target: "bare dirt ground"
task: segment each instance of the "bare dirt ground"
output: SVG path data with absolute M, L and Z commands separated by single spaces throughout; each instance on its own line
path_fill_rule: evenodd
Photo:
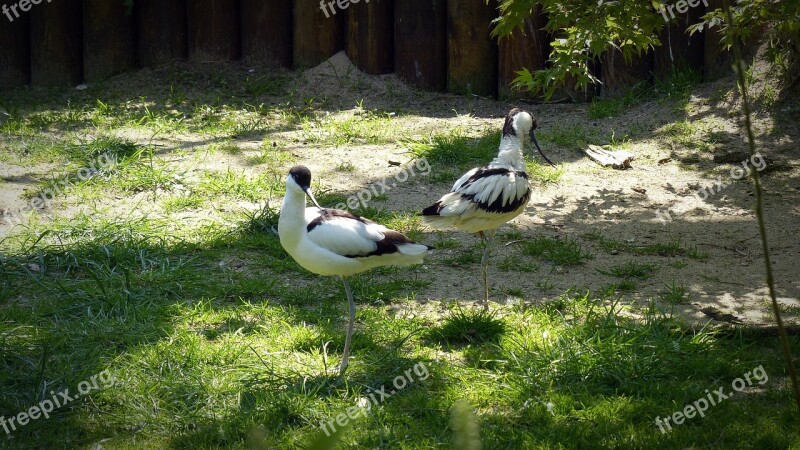
M 324 100 L 320 113 L 343 117 L 371 110 L 390 112 L 403 108 L 391 121 L 407 139 L 425 139 L 436 133 L 460 127 L 468 134 L 478 136 L 500 128 L 507 109 L 519 105 L 536 115 L 542 134 L 554 130 L 567 137 L 573 129 L 587 130 L 596 140 L 589 143 L 619 147 L 636 154 L 632 170 L 603 169 L 582 154 L 578 142 L 543 142 L 545 151 L 565 172 L 557 183 L 538 185 L 526 212 L 503 230 L 516 230 L 522 235 L 503 234 L 491 271 L 495 302 L 547 302 L 568 292 L 599 291 L 619 279 L 602 272 L 628 261 L 657 265 L 652 278 L 636 281 L 636 291 L 623 294 L 623 302 L 645 307 L 653 303 L 659 308 L 681 314 L 694 324 L 725 317 L 751 324 L 772 323 L 764 280 L 764 267 L 755 216 L 752 182 L 730 178 L 734 164 L 713 162 L 715 155 L 746 150 L 738 97 L 731 78 L 696 86 L 689 102 L 681 112 L 656 99 L 637 103 L 611 118 L 588 119 L 588 104 L 527 104 L 412 90 L 392 75 L 375 77 L 360 74 L 341 54 L 316 68 L 297 75 L 297 93 Z M 779 296 L 787 318 L 800 318 L 800 280 L 797 269 L 800 258 L 800 161 L 800 107 L 788 96 L 767 108 L 756 105 L 755 123 L 758 148 L 768 161 L 762 173 L 766 196 L 766 219 Z M 324 146 L 311 144 L 299 127 L 263 138 L 283 141 L 298 163 L 307 165 L 325 188 L 352 194 L 378 181 L 394 177 L 402 168 L 390 165 L 389 161 L 411 162 L 407 147 L 401 139 L 392 144 Z M 477 245 L 477 237 L 456 233 L 443 234 L 461 240 L 460 248 L 443 249 L 430 259 L 421 275 L 432 283 L 417 294 L 418 301 L 480 298 L 479 264 L 447 265 L 442 260 Z M 592 257 L 579 266 L 563 267 L 535 260 L 536 271 L 500 271 L 496 263 L 506 258 L 522 258 L 512 242 L 537 236 L 577 240 Z M 432 183 L 421 174 L 397 185 L 376 205 L 391 210 L 420 210 L 446 192 L 452 182 Z M 56 167 L 17 165 L 7 162 L 0 164 L 0 209 L 18 209 L 24 204 L 23 193 Z M 168 158 L 170 165 L 185 165 L 187 174 L 206 166 L 257 174 L 265 168 L 247 163 L 247 157 L 262 141 L 244 138 L 236 141 L 244 150 L 236 155 L 217 152 L 201 158 Z M 681 256 L 646 255 L 602 248 L 595 235 L 636 247 L 679 240 L 683 246 L 707 255 L 704 259 Z M 210 139 L 199 135 L 173 135 L 154 138 L 163 155 L 207 145 Z M 118 85 L 144 86 L 158 81 L 152 71 L 145 70 L 113 80 Z M 675 283 L 688 289 L 688 301 L 676 304 L 663 301 L 659 295 Z M 98 199 L 113 211 L 148 207 L 133 199 Z M 703 187 L 712 186 L 718 176 L 728 185 L 699 201 L 693 194 Z M 65 198 L 57 208 L 46 212 L 53 215 L 71 214 L 78 206 Z M 676 139 L 675 123 L 687 123 L 696 131 Z M 665 223 L 658 219 L 657 211 L 669 208 L 681 212 Z M 9 223 L 0 221 L 0 237 L 13 233 Z M 151 137 L 131 131 L 129 137 L 146 143 Z M 256 210 L 259 203 L 222 206 Z M 186 219 L 208 217 L 208 211 L 194 211 Z M 353 166 L 351 171 L 334 170 L 345 161 Z M 426 243 L 433 244 L 439 237 L 431 230 Z M 223 69 L 243 73 L 248 69 L 237 66 Z M 706 146 L 693 145 L 701 139 Z

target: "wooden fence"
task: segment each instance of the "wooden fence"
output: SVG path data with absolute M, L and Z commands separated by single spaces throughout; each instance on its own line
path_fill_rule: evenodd
M 525 29 L 500 42 L 490 37 L 491 22 L 498 14 L 494 2 L 489 6 L 482 0 L 348 0 L 326 1 L 326 11 L 322 11 L 319 0 L 133 0 L 132 7 L 121 0 L 42 0 L 37 5 L 26 0 L 0 0 L 10 12 L 0 15 L 0 88 L 27 85 L 58 85 L 97 81 L 134 68 L 158 65 L 180 58 L 195 61 L 242 61 L 250 65 L 302 68 L 316 65 L 343 49 L 360 69 L 371 74 L 395 73 L 405 81 L 423 89 L 490 96 L 517 97 L 508 86 L 522 66 L 534 70 L 545 66 L 551 37 L 541 30 L 546 18 L 537 14 L 526 22 Z M 602 80 L 604 93 L 613 94 L 637 81 L 667 76 L 678 64 L 702 71 L 708 80 L 719 76 L 726 66 L 723 52 L 712 32 L 689 37 L 682 31 L 705 12 L 702 6 L 691 10 L 662 32 L 663 47 L 628 64 L 612 52 L 600 60 L 595 67 Z M 20 10 L 24 1 L 29 11 Z

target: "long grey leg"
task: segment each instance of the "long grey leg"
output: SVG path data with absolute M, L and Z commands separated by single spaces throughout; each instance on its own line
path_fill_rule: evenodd
M 489 302 L 488 268 L 488 262 L 496 230 L 487 230 L 485 239 L 484 240 L 484 251 L 481 260 L 481 266 L 483 282 L 484 294 L 483 304 L 484 310 L 488 310 Z
M 352 336 L 354 329 L 355 315 L 356 309 L 351 288 L 346 278 L 342 276 L 342 278 L 349 304 L 349 320 L 347 330 L 345 345 L 343 353 L 342 360 L 339 371 L 340 376 L 344 375 L 344 373 L 348 365 L 349 355 L 350 353 Z

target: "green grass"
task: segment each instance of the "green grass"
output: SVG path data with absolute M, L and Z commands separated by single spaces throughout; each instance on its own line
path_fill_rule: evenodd
M 408 141 L 404 142 L 411 154 L 417 158 L 426 158 L 431 167 L 430 180 L 435 183 L 440 182 L 452 183 L 466 170 L 488 164 L 497 154 L 501 136 L 500 132 L 492 132 L 476 137 L 471 137 L 458 128 L 446 133 L 436 134 L 425 140 Z M 545 163 L 539 161 L 538 151 L 536 159 L 531 161 L 529 155 L 526 169 L 532 180 L 541 184 L 554 183 L 560 180 L 564 170 L 560 168 L 553 168 Z
M 540 268 L 540 266 L 532 262 L 523 260 L 513 255 L 508 255 L 497 262 L 496 266 L 500 270 L 508 272 L 537 272 Z
M 561 239 L 550 237 L 539 237 L 518 243 L 520 250 L 523 255 L 539 258 L 557 265 L 564 266 L 574 266 L 582 264 L 587 259 L 593 258 L 591 254 L 583 250 L 581 246 L 577 241 L 569 239 Z
M 631 279 L 626 279 L 621 281 L 609 284 L 599 289 L 599 291 L 603 297 L 635 291 L 637 289 L 637 285 Z
M 350 162 L 341 162 L 333 169 L 340 172 L 351 172 L 355 171 L 355 166 Z
M 601 139 L 600 133 L 592 128 L 585 127 L 579 123 L 573 124 L 555 124 L 545 129 L 537 130 L 537 137 L 541 142 L 548 143 L 552 143 L 560 147 L 571 149 L 577 148 L 581 142 L 596 142 Z M 547 145 L 543 145 L 543 150 L 547 152 Z
M 592 242 L 599 248 L 607 252 L 625 252 L 637 255 L 651 255 L 667 257 L 673 257 L 684 256 L 698 260 L 705 260 L 708 256 L 707 254 L 698 250 L 696 246 L 691 247 L 684 245 L 679 237 L 671 239 L 665 242 L 659 242 L 647 245 L 637 245 L 608 238 L 598 231 L 596 230 L 583 234 L 581 237 Z
M 690 294 L 688 289 L 682 284 L 676 284 L 674 279 L 670 285 L 665 286 L 665 289 L 658 293 L 661 300 L 673 304 L 689 303 Z
M 493 304 L 489 313 L 465 305 L 475 301 L 445 290 L 453 281 L 475 285 L 481 244 L 465 246 L 450 234 L 425 234 L 413 211 L 392 211 L 372 205 L 355 211 L 436 246 L 439 253 L 421 267 L 380 269 L 350 278 L 358 308 L 350 370 L 343 380 L 333 373 L 343 351 L 346 308 L 341 281 L 308 274 L 285 253 L 277 237 L 278 208 L 286 173 L 304 143 L 296 138 L 306 125 L 315 136 L 304 144 L 333 145 L 391 142 L 404 131 L 379 111 L 326 115 L 326 100 L 298 97 L 288 76 L 237 74 L 177 64 L 155 69 L 159 84 L 147 78 L 147 90 L 109 81 L 82 92 L 32 89 L 4 91 L 1 102 L 10 115 L 0 125 L 1 160 L 26 167 L 44 163 L 55 167 L 27 194 L 33 196 L 53 182 L 71 181 L 57 201 L 76 208 L 69 212 L 59 207 L 0 241 L 0 416 L 8 419 L 66 388 L 74 394 L 81 382 L 108 370 L 116 384 L 90 393 L 8 434 L 0 432 L 1 448 L 166 448 L 179 449 L 308 448 L 323 435 L 319 423 L 336 418 L 406 373 L 414 379 L 340 433 L 342 448 L 451 448 L 451 443 L 480 439 L 484 448 L 791 448 L 800 440 L 784 367 L 773 338 L 690 326 L 645 298 L 646 310 L 627 310 L 628 293 L 658 267 L 638 260 L 644 258 L 678 268 L 700 263 L 704 254 L 674 239 L 641 247 L 596 235 L 590 239 L 531 238 L 531 231 L 507 229 L 500 235 L 506 242 L 522 240 L 493 262 L 492 279 L 499 292 L 519 298 L 513 305 Z M 455 132 L 419 144 L 434 168 L 430 174 L 450 183 L 465 170 L 488 161 L 496 154 L 497 134 L 467 137 Z M 770 381 L 737 395 L 663 435 L 653 423 L 763 364 Z M 591 253 L 624 252 L 630 263 L 613 267 L 607 286 L 596 292 L 559 291 L 566 277 L 544 263 L 594 270 Z M 593 130 L 565 125 L 541 131 L 541 142 L 569 147 Z M 679 278 L 656 295 L 671 305 L 688 302 L 688 281 Z M 77 172 L 108 152 L 117 162 L 82 181 Z M 436 265 L 462 263 L 464 280 L 440 280 Z M 560 172 L 531 163 L 527 170 L 541 182 L 559 181 Z M 347 198 L 314 183 L 322 204 L 333 205 Z M 442 292 L 442 298 L 423 298 L 423 292 Z M 712 127 L 698 133 L 715 140 Z M 513 276 L 523 283 L 503 283 Z M 411 369 L 425 367 L 425 377 Z
M 468 250 L 456 251 L 450 256 L 442 257 L 442 263 L 449 266 L 465 266 L 479 263 L 481 258 L 481 251 L 474 249 L 466 249 Z
M 491 133 L 475 138 L 467 136 L 459 128 L 446 133 L 436 134 L 425 140 L 413 141 L 406 141 L 405 144 L 413 156 L 417 158 L 426 158 L 431 167 L 430 180 L 435 183 L 440 182 L 451 183 L 465 171 L 473 167 L 485 165 L 495 157 L 498 150 L 500 133 Z
M 374 111 L 368 111 L 362 114 L 345 117 L 335 117 L 326 115 L 315 117 L 306 117 L 302 123 L 302 128 L 310 142 L 320 145 L 339 146 L 353 144 L 386 144 L 394 142 L 396 138 L 392 118 L 387 114 Z
M 197 209 L 204 205 L 205 201 L 203 198 L 196 194 L 191 194 L 189 195 L 181 195 L 168 198 L 164 200 L 164 209 L 167 214 L 170 214 L 181 211 Z
M 651 277 L 658 267 L 657 265 L 649 263 L 641 263 L 631 260 L 620 265 L 616 265 L 607 270 L 598 269 L 599 272 L 605 274 L 621 278 L 631 279 L 629 278 L 647 279 Z
M 619 314 L 621 307 L 591 296 L 568 297 L 533 307 L 522 304 L 490 313 L 455 305 L 442 315 L 398 313 L 398 308 L 414 310 L 413 292 L 425 285 L 416 269 L 383 271 L 352 278 L 359 310 L 352 362 L 346 382 L 331 373 L 344 343 L 345 306 L 340 282 L 305 274 L 285 255 L 271 230 L 277 219 L 274 210 L 266 209 L 235 224 L 193 227 L 163 219 L 100 218 L 85 216 L 49 225 L 48 234 L 26 233 L 4 242 L 0 270 L 0 383 L 3 389 L 0 412 L 7 417 L 41 401 L 41 384 L 71 388 L 107 368 L 117 382 L 17 431 L 4 446 L 86 446 L 108 437 L 103 446 L 115 448 L 241 448 L 256 436 L 269 447 L 307 446 L 320 435 L 319 422 L 332 419 L 421 362 L 430 376 L 416 380 L 375 407 L 371 416 L 357 421 L 340 435 L 345 447 L 376 446 L 392 441 L 394 447 L 445 446 L 454 436 L 448 426 L 451 407 L 461 398 L 473 404 L 485 448 L 574 447 L 598 445 L 611 448 L 693 447 L 708 448 L 755 441 L 768 447 L 785 447 L 800 437 L 788 419 L 794 412 L 785 387 L 775 384 L 784 371 L 773 341 L 740 335 L 734 339 L 703 331 L 686 332 L 681 323 L 652 309 L 641 322 Z M 653 422 L 762 364 L 772 380 L 763 389 L 740 395 L 662 436 Z M 280 273 L 288 273 L 294 282 L 281 281 Z
M 443 318 L 442 324 L 428 331 L 427 338 L 447 345 L 478 344 L 486 342 L 497 342 L 505 331 L 506 326 L 504 321 L 497 318 L 492 314 L 481 309 L 463 309 L 457 305 Z
M 624 93 L 625 94 L 618 97 L 610 98 L 603 98 L 597 97 L 593 99 L 588 108 L 588 115 L 590 119 L 600 119 L 618 115 L 633 105 L 643 102 L 651 96 L 652 90 L 647 84 L 643 82 L 635 85 Z
M 692 87 L 702 81 L 702 74 L 689 68 L 677 68 L 670 76 L 656 82 L 654 87 L 645 82 L 637 83 L 621 95 L 610 98 L 595 97 L 590 104 L 587 112 L 590 119 L 601 119 L 619 115 L 631 107 L 656 98 L 660 103 L 667 100 L 676 100 L 679 105 L 684 105 L 688 102 Z

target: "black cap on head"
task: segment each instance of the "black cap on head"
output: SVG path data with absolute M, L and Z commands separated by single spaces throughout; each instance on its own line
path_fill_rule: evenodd
M 506 116 L 505 121 L 503 128 L 503 136 L 516 136 L 516 132 L 513 126 L 514 118 L 517 114 L 525 111 L 519 108 L 513 108 L 508 112 Z M 532 119 L 532 126 L 531 130 L 535 130 L 537 127 L 536 119 L 534 118 L 532 114 L 528 113 Z
M 301 165 L 297 165 L 290 169 L 289 174 L 294 180 L 304 191 L 310 188 L 311 182 L 311 174 L 310 170 L 306 167 Z

